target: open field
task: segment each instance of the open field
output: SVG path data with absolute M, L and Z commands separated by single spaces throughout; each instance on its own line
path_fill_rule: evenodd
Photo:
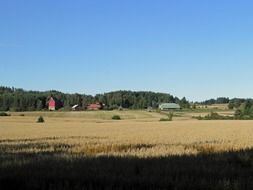
M 86 155 L 117 155 L 146 157 L 157 156 L 192 154 L 196 154 L 207 148 L 216 151 L 238 150 L 253 147 L 253 139 L 251 135 L 253 132 L 253 121 L 200 121 L 191 119 L 188 113 L 183 114 L 171 122 L 159 122 L 159 119 L 164 116 L 158 113 L 152 113 L 141 111 L 131 111 L 119 112 L 115 111 L 113 112 L 71 112 L 55 113 L 47 112 L 41 113 L 37 112 L 25 113 L 25 116 L 20 116 L 15 113 L 10 117 L 1 117 L 0 130 L 0 138 L 2 143 L 8 140 L 19 140 L 18 143 L 29 144 L 31 138 L 35 144 L 38 138 L 38 143 L 44 143 L 57 144 L 64 143 L 69 145 L 68 152 Z M 43 115 L 47 122 L 40 124 L 35 122 L 39 115 Z M 114 121 L 110 119 L 113 114 L 119 114 L 123 120 L 119 121 Z M 51 146 L 48 149 L 35 151 L 54 151 Z M 127 148 L 118 150 L 117 149 L 122 146 Z M 133 148 L 136 146 L 141 146 L 138 148 Z M 32 148 L 32 151 L 38 148 Z
M 12 117 L 0 117 L 0 183 L 1 189 L 14 189 L 21 187 L 28 189 L 193 189 L 252 189 L 253 163 L 253 121 L 200 121 L 192 119 L 193 115 L 206 113 L 197 113 L 183 112 L 175 113 L 176 116 L 172 122 L 158 122 L 164 115 L 157 113 L 141 111 L 120 111 L 102 112 L 35 112 L 11 113 Z M 117 113 L 124 120 L 114 121 L 109 118 Z M 45 123 L 35 123 L 39 115 L 44 115 Z M 223 111 L 223 115 L 232 113 Z

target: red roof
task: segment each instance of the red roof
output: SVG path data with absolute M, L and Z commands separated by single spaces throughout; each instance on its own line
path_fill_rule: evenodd
M 51 97 L 49 101 L 49 107 L 55 107 L 56 105 L 56 101 Z
M 93 103 L 95 104 L 91 104 L 87 106 L 88 109 L 93 110 L 97 110 L 102 109 L 102 107 L 101 103 Z

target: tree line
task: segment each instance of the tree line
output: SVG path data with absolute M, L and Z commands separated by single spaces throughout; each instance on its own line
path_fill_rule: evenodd
M 233 116 L 227 116 L 221 115 L 215 112 L 211 112 L 211 113 L 205 116 L 202 116 L 192 117 L 201 120 L 252 120 L 253 118 L 253 100 L 251 99 L 233 99 L 230 103 L 229 105 L 234 105 L 234 103 L 236 103 L 236 107 L 232 107 L 234 106 L 230 107 L 236 110 L 235 111 Z
M 201 102 L 196 102 L 195 104 L 205 105 L 220 104 L 228 104 L 228 108 L 231 109 L 236 109 L 234 110 L 240 109 L 240 107 L 244 105 L 247 102 L 253 102 L 253 99 L 236 98 L 231 99 L 224 97 L 220 97 L 216 99 L 211 99 Z
M 104 104 L 104 108 L 109 110 L 114 109 L 121 107 L 129 109 L 144 109 L 150 107 L 154 108 L 158 108 L 159 104 L 165 102 L 178 103 L 183 108 L 190 108 L 190 103 L 184 98 L 180 99 L 169 94 L 165 93 L 159 93 L 143 91 L 136 92 L 132 91 L 118 91 L 94 95 L 96 96 L 74 93 L 76 94 L 70 94 L 57 91 L 54 90 L 41 92 L 39 91 L 28 91 L 18 88 L 0 87 L 0 111 L 34 111 L 47 110 L 50 97 L 54 97 L 56 100 L 61 102 L 60 107 L 62 109 L 69 110 L 72 106 L 78 104 L 83 110 L 90 104 L 98 101 Z
M 197 104 L 204 105 L 220 104 L 226 104 L 230 102 L 230 99 L 225 97 L 219 97 L 216 99 L 212 99 L 206 100 L 202 102 L 196 102 Z

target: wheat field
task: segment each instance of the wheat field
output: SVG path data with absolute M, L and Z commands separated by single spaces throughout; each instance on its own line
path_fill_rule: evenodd
M 182 189 L 186 190 L 197 189 L 217 190 L 224 189 L 236 190 L 240 189 L 249 190 L 253 189 L 253 142 L 252 138 L 253 130 L 253 121 L 226 120 L 218 121 L 193 120 L 191 116 L 208 114 L 197 112 L 184 112 L 174 113 L 173 121 L 160 122 L 160 119 L 166 117 L 163 113 L 140 111 L 116 111 L 108 112 L 102 111 L 100 112 L 36 112 L 10 113 L 11 117 L 0 117 L 0 189 L 8 189 L 45 190 L 52 189 L 56 190 L 97 189 L 135 189 L 139 190 L 143 189 Z M 111 119 L 114 114 L 120 115 L 123 120 L 115 121 Z M 40 115 L 44 117 L 45 123 L 35 123 Z M 222 114 L 232 114 L 223 110 Z
M 15 113 L 10 117 L 0 118 L 0 145 L 3 147 L 7 144 L 15 145 L 15 143 L 26 145 L 24 149 L 22 147 L 17 150 L 13 149 L 9 151 L 33 152 L 55 151 L 54 145 L 64 144 L 63 148 L 65 153 L 71 153 L 80 154 L 88 156 L 111 155 L 118 156 L 128 156 L 149 157 L 173 155 L 185 155 L 202 153 L 204 151 L 220 152 L 225 151 L 230 151 L 253 148 L 253 121 L 198 121 L 186 116 L 176 118 L 171 122 L 159 122 L 159 118 L 163 116 L 158 113 L 152 113 L 141 111 L 133 111 L 119 112 L 115 111 L 113 112 L 70 112 L 62 113 L 38 112 L 24 113 L 26 116 L 20 116 Z M 119 114 L 124 119 L 120 121 L 114 121 L 109 118 L 114 114 Z M 36 119 L 39 115 L 43 115 L 45 119 L 46 123 L 36 123 Z M 48 144 L 48 146 L 35 146 L 40 144 Z

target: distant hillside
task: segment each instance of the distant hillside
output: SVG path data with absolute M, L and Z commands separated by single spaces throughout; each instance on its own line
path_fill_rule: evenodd
M 167 102 L 171 102 L 180 104 L 184 108 L 190 108 L 190 103 L 184 98 L 180 99 L 169 94 L 163 93 L 159 93 L 143 91 L 136 92 L 132 91 L 118 91 L 95 95 L 95 96 L 88 95 L 75 93 L 76 94 L 69 94 L 53 90 L 49 91 L 39 92 L 41 91 L 29 91 L 21 89 L 15 88 L 4 87 L 0 87 L 0 111 L 28 111 L 43 110 L 47 109 L 48 105 L 48 101 L 50 97 L 54 97 L 62 103 L 62 109 L 68 110 L 74 105 L 78 104 L 81 108 L 85 109 L 88 104 L 98 101 L 105 104 L 105 109 L 114 109 L 120 107 L 131 109 L 143 109 L 149 107 L 157 108 L 160 103 Z

